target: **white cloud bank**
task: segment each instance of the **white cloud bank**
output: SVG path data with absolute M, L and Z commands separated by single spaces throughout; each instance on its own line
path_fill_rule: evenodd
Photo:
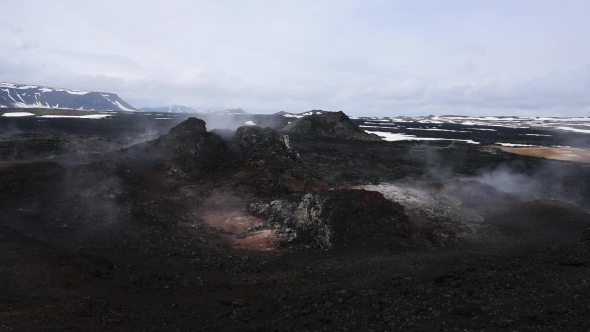
M 586 16 L 590 9 L 590 2 L 572 0 L 559 2 L 546 0 L 512 1 L 416 1 L 359 0 L 289 1 L 267 0 L 239 1 L 112 1 L 23 0 L 11 3 L 9 13 L 0 24 L 0 81 L 54 86 L 116 93 L 136 107 L 181 104 L 201 109 L 240 107 L 250 112 L 305 111 L 314 108 L 344 111 L 352 115 L 405 115 L 434 114 L 583 116 L 590 112 L 590 44 L 586 42 L 590 24 Z

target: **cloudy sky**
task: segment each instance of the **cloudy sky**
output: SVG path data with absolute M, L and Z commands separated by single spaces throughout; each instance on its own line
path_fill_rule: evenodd
M 432 0 L 428 1 L 414 0 L 209 0 L 205 1 L 97 0 L 0 0 L 3 9 L 8 11 L 0 23 L 0 81 L 42 85 L 116 93 L 135 107 L 158 106 L 177 104 L 203 109 L 242 108 L 251 113 L 286 111 L 302 112 L 311 109 L 342 110 L 352 115 L 416 115 L 439 114 L 500 115 L 590 115 L 590 0 L 506 0 Z

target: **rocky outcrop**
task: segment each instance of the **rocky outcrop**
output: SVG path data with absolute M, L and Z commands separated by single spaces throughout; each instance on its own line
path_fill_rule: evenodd
M 228 150 L 226 145 L 218 135 L 206 131 L 206 125 L 204 121 L 200 119 L 191 117 L 171 129 L 167 135 L 164 135 L 148 144 L 150 148 L 157 149 L 168 158 L 167 172 L 171 175 L 187 178 L 200 178 L 212 173 L 221 167 L 225 163 L 228 158 Z
M 271 129 L 254 126 L 241 127 L 234 133 L 222 131 L 225 136 L 225 140 L 214 132 L 207 132 L 205 121 L 195 118 L 189 118 L 170 130 L 168 134 L 152 141 L 136 145 L 124 150 L 131 156 L 147 159 L 164 164 L 163 169 L 165 173 L 176 178 L 193 179 L 202 179 L 216 175 L 220 175 L 218 179 L 231 186 L 238 192 L 248 196 L 263 198 L 279 197 L 286 194 L 302 194 L 310 190 L 321 187 L 321 183 L 317 178 L 301 161 L 298 154 L 290 145 L 288 136 L 281 136 Z
M 319 136 L 325 136 L 350 139 L 377 141 L 382 140 L 376 135 L 367 133 L 354 124 L 346 114 L 341 111 L 339 112 L 328 112 L 321 114 L 314 114 L 300 118 L 292 122 L 283 128 L 280 132 L 287 134 L 301 134 Z
M 258 126 L 246 126 L 238 128 L 232 139 L 230 142 L 230 146 L 233 151 L 237 153 L 239 157 L 250 160 L 265 159 L 270 155 L 277 161 L 284 164 L 287 163 L 300 162 L 299 156 L 295 150 L 290 146 L 288 136 L 281 136 L 275 131 L 269 128 L 262 128 Z
M 35 193 L 37 197 L 45 199 L 55 195 L 57 186 L 66 177 L 66 171 L 64 167 L 57 163 L 49 161 L 35 161 L 37 162 L 18 163 L 14 164 L 0 165 L 0 207 L 11 204 L 12 200 L 21 198 L 25 198 L 29 199 L 32 195 L 31 193 Z
M 424 227 L 428 234 L 435 229 L 440 239 L 438 239 L 428 236 L 434 242 L 445 242 L 450 241 L 457 235 L 474 234 L 481 225 L 485 219 L 475 211 L 463 205 L 458 199 L 442 195 L 436 195 L 427 191 L 423 191 L 415 189 L 402 187 L 391 184 L 381 184 L 379 185 L 373 185 L 361 186 L 367 190 L 373 190 L 382 193 L 385 197 L 402 205 L 406 212 L 415 223 Z
M 238 171 L 233 175 L 233 179 L 239 189 L 248 191 L 259 197 L 276 197 L 285 194 L 302 194 L 307 191 L 320 186 L 320 182 L 301 161 L 298 154 L 290 145 L 288 136 L 281 136 L 271 129 L 255 126 L 239 127 L 234 136 L 229 142 L 230 149 L 234 166 Z
M 412 235 L 412 228 L 402 206 L 385 198 L 378 192 L 355 189 L 345 189 L 318 193 L 308 193 L 299 201 L 276 200 L 265 204 L 258 203 L 250 205 L 250 211 L 254 214 L 267 220 L 274 227 L 279 236 L 279 240 L 284 244 L 295 242 L 316 245 L 324 249 L 330 249 L 334 247 L 342 248 L 351 245 L 368 244 L 383 247 L 393 247 L 401 245 Z
M 590 227 L 589 227 L 584 230 L 584 231 L 581 238 L 581 242 L 590 242 Z

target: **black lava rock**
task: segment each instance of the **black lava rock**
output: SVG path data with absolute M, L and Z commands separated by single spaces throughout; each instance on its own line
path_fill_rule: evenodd
M 169 156 L 172 168 L 169 172 L 178 173 L 186 177 L 199 178 L 211 173 L 218 169 L 228 157 L 227 147 L 220 136 L 213 133 L 207 132 L 205 122 L 200 119 L 191 117 L 171 129 L 167 135 L 162 136 L 153 142 L 151 146 L 161 149 Z
M 282 132 L 288 134 L 302 134 L 318 136 L 326 136 L 350 139 L 373 141 L 380 141 L 381 139 L 376 135 L 367 133 L 354 124 L 346 114 L 341 111 L 339 112 L 328 112 L 321 114 L 315 114 L 303 117 L 289 124 L 282 129 Z

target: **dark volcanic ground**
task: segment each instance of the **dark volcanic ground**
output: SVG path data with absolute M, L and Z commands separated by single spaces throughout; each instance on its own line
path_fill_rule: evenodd
M 584 233 L 590 222 L 590 169 L 586 164 L 546 160 L 516 155 L 477 145 L 447 142 L 377 142 L 291 135 L 287 143 L 268 131 L 242 130 L 239 137 L 224 143 L 205 132 L 176 131 L 176 135 L 119 152 L 115 150 L 165 134 L 182 119 L 160 120 L 141 114 L 99 119 L 0 119 L 3 128 L 0 155 L 0 331 L 102 331 L 106 330 L 169 331 L 201 330 L 250 331 L 590 331 L 590 233 Z M 234 117 L 233 125 L 251 121 L 281 127 L 283 119 Z M 189 161 L 202 153 L 217 163 L 194 166 Z M 185 142 L 195 137 L 194 145 L 211 147 L 186 154 Z

